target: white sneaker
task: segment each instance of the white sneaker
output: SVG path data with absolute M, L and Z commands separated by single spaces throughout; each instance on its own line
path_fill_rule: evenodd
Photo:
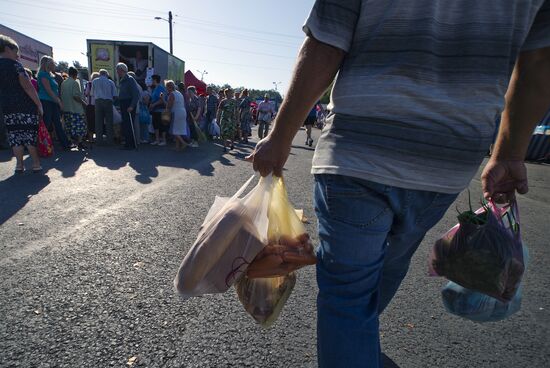
M 198 143 L 194 141 L 189 145 L 189 146 L 193 148 L 195 148 L 199 147 Z
M 166 141 L 160 141 L 162 142 L 158 143 L 159 146 L 166 146 Z
M 154 141 L 149 144 L 153 145 L 159 145 L 159 141 Z

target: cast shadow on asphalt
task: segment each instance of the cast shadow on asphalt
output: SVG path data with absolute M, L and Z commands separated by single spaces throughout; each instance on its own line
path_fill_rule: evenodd
M 148 184 L 159 175 L 158 167 L 166 167 L 179 168 L 187 170 L 195 170 L 202 176 L 213 176 L 215 168 L 213 163 L 218 162 L 226 166 L 235 166 L 226 155 L 231 155 L 239 159 L 244 159 L 250 152 L 249 148 L 254 146 L 251 143 L 247 144 L 243 143 L 237 145 L 235 149 L 226 154 L 223 153 L 223 146 L 216 142 L 206 142 L 201 144 L 199 148 L 192 148 L 188 147 L 182 151 L 178 152 L 172 146 L 160 147 L 154 147 L 147 145 L 140 145 L 138 150 L 120 150 L 114 147 L 99 147 L 89 151 L 89 159 L 94 161 L 96 165 L 107 168 L 110 170 L 117 170 L 128 165 L 136 172 L 135 180 L 143 184 Z
M 74 177 L 76 173 L 82 164 L 87 161 L 89 155 L 88 151 L 71 151 L 69 152 L 64 152 L 55 156 L 51 158 L 41 160 L 42 168 L 43 166 L 45 172 L 52 168 L 54 168 L 61 172 L 61 176 L 65 178 Z
M 0 214 L 0 226 L 14 215 L 28 203 L 31 198 L 50 184 L 50 180 L 46 175 L 38 174 L 34 174 L 29 171 L 22 174 L 15 174 L 0 182 L 0 204 L 2 202 Z M 17 190 L 12 189 L 17 188 Z
M 383 353 L 382 352 L 382 356 L 383 366 L 385 368 L 399 368 L 399 366 L 391 359 Z

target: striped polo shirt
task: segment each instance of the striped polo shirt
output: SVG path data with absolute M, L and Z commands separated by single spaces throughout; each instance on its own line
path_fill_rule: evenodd
M 468 186 L 488 150 L 495 128 L 495 119 L 503 110 L 505 93 L 519 52 L 550 46 L 550 0 L 317 0 L 303 28 L 309 36 L 345 51 L 346 55 L 333 88 L 329 107 L 331 113 L 317 146 L 313 160 L 312 173 L 346 175 L 402 188 L 449 193 L 459 192 Z

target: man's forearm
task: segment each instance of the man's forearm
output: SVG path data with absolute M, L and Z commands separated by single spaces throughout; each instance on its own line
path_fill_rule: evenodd
M 496 159 L 500 158 L 516 160 L 523 160 L 525 156 L 534 128 L 544 115 L 550 106 L 550 48 L 525 52 L 521 54 L 514 69 L 508 90 L 506 94 L 506 104 L 502 116 L 500 128 L 493 155 Z
M 344 51 L 326 44 L 320 42 L 311 37 L 307 37 L 299 53 L 298 58 L 288 91 L 275 120 L 272 135 L 277 136 L 290 143 L 298 130 L 302 126 L 305 119 L 311 108 L 325 91 L 333 80 L 340 66 L 345 55 Z

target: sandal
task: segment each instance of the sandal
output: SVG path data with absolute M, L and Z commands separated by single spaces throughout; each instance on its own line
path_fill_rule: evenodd
M 24 167 L 16 167 L 14 171 L 16 175 L 17 174 L 21 174 L 24 173 L 25 170 Z
M 41 173 L 43 170 L 42 166 L 38 166 L 40 167 L 32 168 L 32 172 L 35 173 Z

